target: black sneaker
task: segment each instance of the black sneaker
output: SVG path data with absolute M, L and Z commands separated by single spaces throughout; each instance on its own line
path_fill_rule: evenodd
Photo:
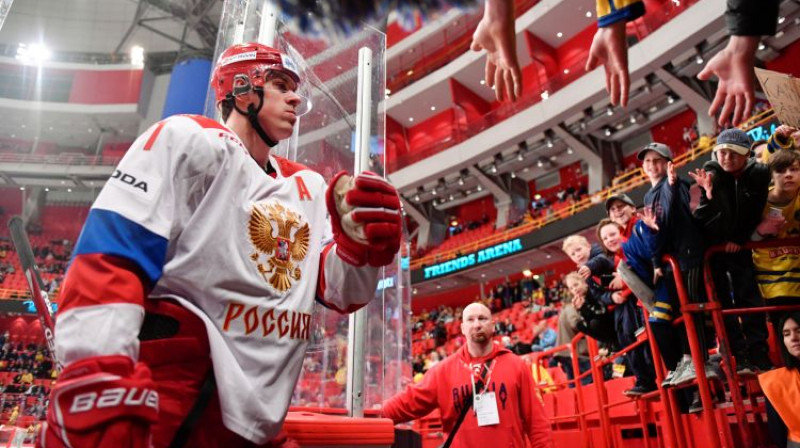
M 638 397 L 650 392 L 656 390 L 655 385 L 649 386 L 640 385 L 636 385 L 632 388 L 624 391 L 623 394 L 630 397 Z
M 699 393 L 695 393 L 694 398 L 688 410 L 688 414 L 693 414 L 698 413 L 703 411 L 703 407 L 702 402 L 699 396 Z
M 736 371 L 737 375 L 742 376 L 753 376 L 757 375 L 758 368 L 751 363 L 745 358 L 741 358 L 741 362 L 738 358 L 737 361 L 737 367 Z
M 771 361 L 767 355 L 760 356 L 753 356 L 753 363 L 759 372 L 766 372 L 775 368 Z

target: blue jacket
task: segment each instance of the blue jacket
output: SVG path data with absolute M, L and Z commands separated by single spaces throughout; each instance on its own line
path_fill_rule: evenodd
M 666 176 L 645 194 L 644 201 L 645 207 L 651 207 L 656 214 L 659 229 L 653 241 L 651 259 L 654 266 L 662 266 L 662 257 L 667 254 L 676 258 L 682 270 L 696 267 L 702 265 L 705 246 L 703 239 L 702 230 L 693 216 L 690 207 L 689 182 L 679 178 L 675 185 L 670 185 Z

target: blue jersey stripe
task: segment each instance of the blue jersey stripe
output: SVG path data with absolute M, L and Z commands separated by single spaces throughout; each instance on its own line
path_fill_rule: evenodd
M 100 209 L 91 209 L 73 253 L 73 257 L 82 254 L 103 254 L 121 257 L 130 260 L 139 266 L 149 281 L 151 286 L 155 284 L 162 275 L 168 244 L 167 239 L 152 232 L 141 225 L 129 220 L 116 212 Z
M 620 21 L 628 22 L 636 19 L 644 15 L 645 11 L 644 2 L 637 2 L 620 9 L 615 9 L 613 1 L 610 1 L 611 8 L 611 12 L 604 16 L 598 18 L 598 27 L 606 27 L 611 25 Z

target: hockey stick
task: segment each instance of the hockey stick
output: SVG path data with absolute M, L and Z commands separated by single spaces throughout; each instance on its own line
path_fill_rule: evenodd
M 41 326 L 56 369 L 60 372 L 61 368 L 55 355 L 54 330 L 54 324 L 49 300 L 46 293 L 43 289 L 44 284 L 39 273 L 29 239 L 26 233 L 23 218 L 14 215 L 8 223 L 11 239 L 19 258 Z

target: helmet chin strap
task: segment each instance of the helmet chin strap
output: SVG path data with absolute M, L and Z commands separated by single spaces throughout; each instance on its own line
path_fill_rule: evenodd
M 258 135 L 265 144 L 271 148 L 277 145 L 278 142 L 270 138 L 260 124 L 258 118 L 258 114 L 263 106 L 264 102 L 264 93 L 262 89 L 258 88 L 254 88 L 253 91 L 255 91 L 259 97 L 259 104 L 256 108 L 252 103 L 249 104 L 246 112 L 237 107 L 235 101 L 232 102 L 235 110 L 241 114 L 247 116 L 249 122 Z

